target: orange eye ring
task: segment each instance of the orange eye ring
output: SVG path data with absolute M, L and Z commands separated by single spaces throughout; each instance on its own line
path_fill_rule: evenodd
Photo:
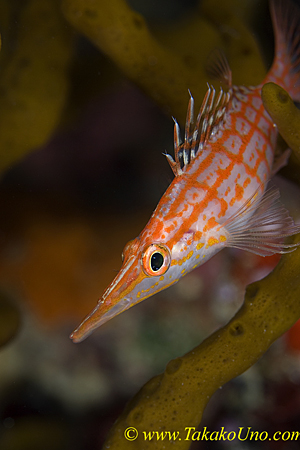
M 143 270 L 147 276 L 159 276 L 164 274 L 168 270 L 171 261 L 171 257 L 169 249 L 164 245 L 153 243 L 146 248 L 142 255 L 141 262 Z

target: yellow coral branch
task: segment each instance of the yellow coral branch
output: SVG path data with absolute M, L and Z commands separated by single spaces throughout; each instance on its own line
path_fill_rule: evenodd
M 204 79 L 203 69 L 198 67 L 194 72 L 186 61 L 161 46 L 152 36 L 143 17 L 135 11 L 131 10 L 125 1 L 121 0 L 108 1 L 78 0 L 65 0 L 63 3 L 65 15 L 72 24 L 92 41 L 119 66 L 124 73 L 142 87 L 159 103 L 169 107 L 172 113 L 176 110 L 176 116 L 178 120 L 184 121 L 185 114 L 188 97 L 188 87 L 193 93 L 198 90 L 199 81 Z
M 182 123 L 185 119 L 189 88 L 196 100 L 200 103 L 206 89 L 207 75 L 204 69 L 204 61 L 211 51 L 217 47 L 224 48 L 223 41 L 227 42 L 230 49 L 230 53 L 239 60 L 239 67 L 243 67 L 245 54 L 237 49 L 247 50 L 245 59 L 255 59 L 255 64 L 251 64 L 259 75 L 258 79 L 252 78 L 252 84 L 261 81 L 265 72 L 256 44 L 248 30 L 237 20 L 233 20 L 229 13 L 227 32 L 220 31 L 221 27 L 212 25 L 196 14 L 178 25 L 178 31 L 172 34 L 172 40 L 190 38 L 185 40 L 185 45 L 169 46 L 170 40 L 166 39 L 165 44 L 155 38 L 149 29 L 143 17 L 131 9 L 124 0 L 63 0 L 63 10 L 66 17 L 75 28 L 85 35 L 99 48 L 112 59 L 121 70 L 131 79 L 145 90 L 149 95 Z M 246 79 L 242 78 L 245 84 L 248 80 L 249 70 L 247 70 Z M 196 32 L 191 36 L 191 28 Z
M 205 407 L 214 392 L 231 379 L 241 374 L 258 360 L 274 341 L 292 326 L 300 318 L 300 285 L 298 277 L 300 269 L 300 250 L 284 256 L 273 272 L 264 279 L 247 286 L 244 304 L 231 321 L 224 327 L 213 334 L 196 348 L 182 357 L 169 362 L 164 373 L 151 379 L 131 401 L 112 429 L 103 448 L 124 450 L 156 448 L 173 449 L 175 443 L 166 439 L 162 441 L 156 440 L 146 441 L 142 431 L 179 431 L 181 439 L 176 440 L 176 449 L 188 449 L 192 440 L 185 440 L 187 433 L 186 427 L 198 427 Z M 125 440 L 124 431 L 129 427 L 137 428 L 139 435 L 135 441 Z
M 44 144 L 49 138 L 58 122 L 65 103 L 68 90 L 68 72 L 69 64 L 72 53 L 72 37 L 67 25 L 62 16 L 60 10 L 58 0 L 30 0 L 26 2 L 12 2 L 8 0 L 3 0 L 0 21 L 1 32 L 3 38 L 1 55 L 0 86 L 0 173 L 27 153 Z
M 270 82 L 265 84 L 262 89 L 262 99 L 265 108 L 278 128 L 278 130 L 288 145 L 294 152 L 300 163 L 300 112 L 287 92 L 281 87 L 274 83 Z

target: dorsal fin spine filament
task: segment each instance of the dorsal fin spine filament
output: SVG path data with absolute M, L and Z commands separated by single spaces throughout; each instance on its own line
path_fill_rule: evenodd
M 166 156 L 175 176 L 180 175 L 196 156 L 199 151 L 203 151 L 211 136 L 217 132 L 223 120 L 231 98 L 231 89 L 226 93 L 221 89 L 217 96 L 214 87 L 209 85 L 203 100 L 194 129 L 193 130 L 194 104 L 194 99 L 189 91 L 190 97 L 188 106 L 185 129 L 184 143 L 180 140 L 180 128 L 175 118 L 174 120 L 174 156 L 175 160 L 169 155 Z

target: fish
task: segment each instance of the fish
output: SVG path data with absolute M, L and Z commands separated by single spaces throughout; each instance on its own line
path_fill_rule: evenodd
M 80 342 L 94 330 L 109 320 L 140 302 L 173 285 L 189 272 L 200 266 L 225 247 L 233 247 L 252 252 L 262 256 L 287 253 L 295 250 L 298 244 L 285 243 L 285 238 L 300 232 L 300 228 L 279 200 L 280 194 L 276 187 L 268 187 L 269 180 L 287 161 L 289 154 L 288 149 L 279 159 L 275 160 L 275 149 L 277 137 L 277 128 L 264 108 L 261 98 L 261 87 L 268 82 L 273 82 L 283 87 L 295 101 L 300 101 L 300 12 L 291 0 L 270 0 L 270 10 L 275 34 L 275 56 L 271 67 L 262 83 L 257 86 L 236 86 L 232 84 L 232 73 L 226 58 L 220 51 L 209 71 L 224 85 L 217 94 L 213 86 L 209 85 L 197 117 L 194 124 L 194 99 L 190 93 L 184 137 L 181 141 L 179 125 L 174 118 L 174 157 L 165 154 L 174 174 L 174 179 L 163 195 L 146 226 L 136 238 L 128 242 L 123 251 L 123 262 L 120 270 L 99 300 L 96 306 L 70 335 L 73 342 Z

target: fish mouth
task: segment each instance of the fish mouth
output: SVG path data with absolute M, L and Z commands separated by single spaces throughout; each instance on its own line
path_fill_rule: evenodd
M 104 300 L 100 299 L 98 303 L 94 309 L 88 314 L 77 328 L 70 334 L 70 338 L 72 339 L 74 343 L 78 343 L 84 340 L 97 328 L 105 323 L 111 319 L 115 316 L 126 310 L 132 306 L 131 300 L 125 297 L 123 299 L 119 300 L 117 304 L 108 309 L 106 304 Z

